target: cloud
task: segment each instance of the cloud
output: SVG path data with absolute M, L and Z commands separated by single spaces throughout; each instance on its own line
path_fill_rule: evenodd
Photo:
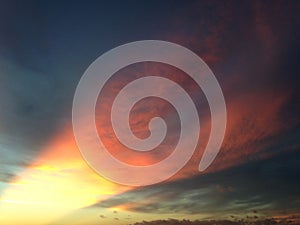
M 205 215 L 209 218 L 226 218 L 231 216 L 229 215 L 244 216 L 254 214 L 265 217 L 272 216 L 273 212 L 282 213 L 295 213 L 300 207 L 300 203 L 297 199 L 299 195 L 298 191 L 300 184 L 297 178 L 300 173 L 298 166 L 300 153 L 288 153 L 257 162 L 252 162 L 219 172 L 204 175 L 153 186 L 137 189 L 121 194 L 100 202 L 90 207 L 110 208 L 113 207 L 120 207 L 126 210 L 135 212 L 146 213 L 166 214 L 170 213 L 179 214 L 194 214 Z
M 291 62 L 285 60 L 285 58 L 294 58 L 293 53 L 289 53 L 283 57 L 279 54 L 288 46 L 290 50 L 295 47 L 295 42 L 289 43 L 285 40 L 294 28 L 286 28 L 283 23 L 277 19 L 272 20 L 271 18 L 281 6 L 287 11 L 291 7 L 278 3 L 265 12 L 266 5 L 258 3 L 232 4 L 218 4 L 212 2 L 208 3 L 193 3 L 194 7 L 190 6 L 182 9 L 181 13 L 186 15 L 185 19 L 175 17 L 171 18 L 173 26 L 162 33 L 166 39 L 187 46 L 201 56 L 213 70 L 224 92 L 228 112 L 227 131 L 221 151 L 215 162 L 206 173 L 224 169 L 253 160 L 259 160 L 269 157 L 273 154 L 280 154 L 280 151 L 272 151 L 277 143 L 277 138 L 287 138 L 286 133 L 295 129 L 300 123 L 298 115 L 300 109 L 293 103 L 298 97 L 294 80 L 298 81 L 296 66 Z M 114 156 L 125 162 L 140 165 L 151 164 L 167 157 L 173 149 L 177 139 L 176 132 L 172 133 L 161 148 L 151 154 L 139 153 L 126 148 L 117 140 L 109 123 L 111 103 L 114 97 L 125 84 L 145 74 L 156 74 L 160 76 L 165 76 L 180 83 L 189 93 L 195 101 L 200 114 L 201 131 L 199 147 L 190 164 L 175 176 L 180 178 L 196 174 L 199 161 L 209 136 L 210 128 L 210 119 L 207 102 L 202 92 L 185 76 L 179 72 L 151 63 L 144 63 L 139 65 L 135 65 L 118 72 L 103 92 L 102 102 L 97 113 L 97 122 L 99 134 L 103 136 L 103 140 Z M 148 108 L 154 108 L 165 118 L 175 114 L 174 119 L 167 121 L 174 124 L 176 115 L 166 103 L 148 100 L 142 103 L 148 107 L 136 107 L 132 112 L 132 128 L 136 135 L 143 137 L 147 136 L 147 125 L 150 118 L 158 114 L 152 112 Z M 283 20 L 290 24 L 295 23 L 294 18 L 285 13 Z M 276 34 L 277 24 L 287 33 Z M 162 91 L 162 87 L 158 86 L 157 91 Z M 241 20 L 241 12 L 245 13 Z M 287 75 L 285 67 L 289 70 Z M 235 30 L 231 24 L 235 24 Z
M 195 101 L 200 114 L 201 130 L 199 147 L 188 165 L 172 179 L 162 184 L 127 192 L 96 204 L 91 207 L 104 207 L 122 206 L 129 211 L 160 214 L 181 212 L 191 215 L 215 212 L 220 216 L 224 214 L 234 216 L 239 213 L 257 211 L 257 214 L 269 215 L 273 210 L 275 214 L 299 209 L 299 168 L 299 127 L 300 123 L 299 84 L 299 4 L 281 2 L 263 3 L 259 2 L 221 3 L 211 2 L 166 3 L 160 5 L 153 10 L 153 5 L 143 3 L 137 7 L 136 2 L 126 6 L 129 10 L 124 10 L 124 5 L 97 6 L 73 3 L 71 9 L 68 3 L 63 3 L 58 6 L 47 3 L 20 3 L 22 7 L 6 2 L 0 10 L 0 46 L 1 50 L 0 71 L 0 105 L 0 166 L 1 170 L 0 180 L 6 184 L 22 169 L 27 166 L 34 156 L 41 151 L 52 152 L 51 139 L 58 137 L 60 144 L 66 141 L 61 132 L 70 121 L 72 100 L 76 85 L 85 69 L 95 58 L 111 48 L 129 41 L 145 39 L 161 39 L 181 44 L 191 49 L 206 61 L 215 74 L 224 92 L 228 111 L 228 128 L 222 149 L 211 167 L 204 174 L 198 174 L 197 167 L 210 131 L 210 122 L 208 106 L 204 95 L 194 83 L 179 72 L 145 63 L 127 70 L 119 81 L 112 84 L 104 97 L 102 111 L 98 111 L 98 121 L 107 143 L 111 148 L 111 152 L 124 161 L 141 165 L 154 162 L 162 159 L 170 154 L 176 141 L 176 115 L 167 103 L 148 100 L 145 108 L 134 107 L 132 123 L 138 136 L 145 137 L 148 119 L 161 112 L 171 124 L 171 134 L 162 147 L 163 151 L 151 155 L 135 154 L 122 146 L 115 140 L 103 113 L 107 113 L 112 96 L 127 82 L 142 75 L 142 69 L 150 73 L 163 74 L 176 81 L 187 89 Z M 66 169 L 67 174 L 74 174 L 75 170 Z M 59 158 L 58 154 L 50 158 L 55 161 Z M 156 91 L 162 91 L 162 87 L 158 86 Z M 150 112 L 149 108 L 154 108 L 155 113 Z M 68 134 L 72 134 L 72 129 L 68 129 Z M 80 13 L 83 17 L 76 17 Z
M 278 221 L 272 218 L 273 219 L 257 220 L 252 220 L 258 218 L 252 218 L 254 219 L 247 218 L 247 220 L 238 220 L 234 221 L 230 220 L 214 220 L 200 221 L 198 220 L 194 221 L 188 220 L 178 220 L 174 219 L 162 220 L 149 221 L 137 222 L 131 225 L 175 225 L 173 224 L 180 225 L 212 225 L 216 224 L 223 225 L 244 225 L 249 224 L 249 222 L 254 225 L 266 224 L 270 225 L 274 225 L 276 224 L 281 225 L 285 225 L 287 222 L 291 224 L 295 224 L 294 221 L 290 220 L 282 220 Z

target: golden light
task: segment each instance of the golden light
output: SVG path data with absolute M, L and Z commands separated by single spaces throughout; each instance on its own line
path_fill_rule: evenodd
M 92 170 L 85 162 L 77 149 L 75 141 L 71 134 L 66 132 L 60 136 L 46 146 L 41 155 L 37 157 L 33 164 L 21 173 L 12 181 L 4 192 L 0 200 L 0 224 L 8 224 L 12 225 L 17 224 L 45 224 L 58 219 L 71 212 L 94 204 L 101 200 L 103 200 L 129 189 L 129 187 L 121 186 L 111 182 L 101 177 Z

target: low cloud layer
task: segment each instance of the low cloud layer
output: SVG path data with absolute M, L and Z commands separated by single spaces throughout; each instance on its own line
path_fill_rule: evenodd
M 285 154 L 265 160 L 253 162 L 229 169 L 224 171 L 168 183 L 163 184 L 151 187 L 138 189 L 121 194 L 92 206 L 102 208 L 120 207 L 129 211 L 145 213 L 159 213 L 166 214 L 170 213 L 179 214 L 198 214 L 209 215 L 208 218 L 226 218 L 237 215 L 242 217 L 255 211 L 261 216 L 271 216 L 274 212 L 281 213 L 295 213 L 300 209 L 299 194 L 300 183 L 298 179 L 300 172 L 297 159 L 300 154 L 294 152 Z

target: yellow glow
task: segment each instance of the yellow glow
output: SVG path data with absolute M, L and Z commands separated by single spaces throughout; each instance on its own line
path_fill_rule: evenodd
M 109 181 L 101 177 L 93 171 L 85 162 L 82 158 L 77 149 L 73 138 L 63 136 L 46 147 L 43 152 L 32 165 L 22 172 L 9 186 L 4 192 L 0 200 L 0 224 L 45 224 L 55 220 L 75 210 L 89 206 L 121 192 L 128 190 L 128 187 L 120 186 Z

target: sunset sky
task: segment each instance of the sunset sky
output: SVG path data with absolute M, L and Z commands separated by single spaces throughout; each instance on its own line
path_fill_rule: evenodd
M 50 224 L 57 225 L 80 224 L 126 225 L 145 220 L 173 219 L 208 220 L 214 219 L 289 218 L 300 223 L 300 80 L 299 76 L 300 42 L 300 1 L 106 1 L 5 1 L 0 2 L 0 224 Z M 179 44 L 193 51 L 204 60 L 214 73 L 223 91 L 227 109 L 227 125 L 225 137 L 220 152 L 207 170 L 199 173 L 198 166 L 211 130 L 211 121 L 208 103 L 199 86 L 182 71 L 169 65 L 152 62 L 139 63 L 125 67 L 112 77 L 101 92 L 97 102 L 95 118 L 99 136 L 112 155 L 124 162 L 141 166 L 155 163 L 169 156 L 177 144 L 180 126 L 177 111 L 166 101 L 152 97 L 143 100 L 133 108 L 130 120 L 133 132 L 137 137 L 144 138 L 149 135 L 147 126 L 151 117 L 162 116 L 168 125 L 167 135 L 160 146 L 147 153 L 136 152 L 122 145 L 117 139 L 109 122 L 112 102 L 120 90 L 132 80 L 145 76 L 161 76 L 172 80 L 183 87 L 193 100 L 198 111 L 201 128 L 198 146 L 191 160 L 176 175 L 161 183 L 139 188 L 121 185 L 110 181 L 99 175 L 85 162 L 76 144 L 72 127 L 72 104 L 76 87 L 81 77 L 90 64 L 102 54 L 120 45 L 138 40 L 163 40 Z M 163 87 L 157 86 L 157 92 L 163 92 Z

